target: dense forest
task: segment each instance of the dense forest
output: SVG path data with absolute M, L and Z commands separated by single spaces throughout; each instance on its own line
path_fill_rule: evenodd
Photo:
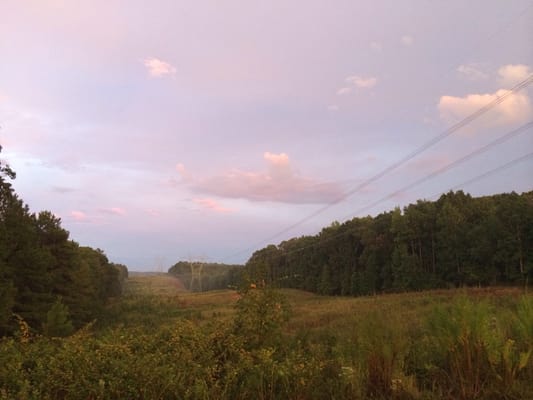
M 76 328 L 94 319 L 99 313 L 108 298 L 119 295 L 128 272 L 124 265 L 110 263 L 105 254 L 100 250 L 81 246 L 69 238 L 69 232 L 61 227 L 61 220 L 48 211 L 32 213 L 29 208 L 15 192 L 9 181 L 15 178 L 15 173 L 7 164 L 0 162 L 0 336 L 11 334 L 23 320 L 33 330 L 53 336 L 61 336 L 69 334 Z
M 229 287 L 236 287 L 240 282 L 243 269 L 243 265 L 215 263 L 202 262 L 196 261 L 192 262 L 186 261 L 179 261 L 168 269 L 168 273 L 180 279 L 180 280 L 188 290 L 195 291 L 205 291 L 221 289 L 226 289 Z M 192 271 L 196 271 L 193 275 Z
M 462 191 L 445 193 L 435 202 L 420 200 L 416 203 L 371 217 L 357 218 L 341 223 L 335 222 L 316 235 L 290 239 L 277 245 L 270 245 L 255 252 L 246 264 L 246 269 L 250 276 L 270 282 L 279 287 L 296 288 L 327 295 L 363 295 L 377 293 L 465 286 L 506 285 L 527 285 L 533 273 L 533 191 L 520 194 L 513 193 L 474 198 Z

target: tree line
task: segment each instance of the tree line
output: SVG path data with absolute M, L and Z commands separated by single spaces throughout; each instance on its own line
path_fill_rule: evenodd
M 34 331 L 48 333 L 52 335 L 64 335 L 92 320 L 99 314 L 107 299 L 121 294 L 123 283 L 128 273 L 126 266 L 109 262 L 102 250 L 81 246 L 69 238 L 69 232 L 61 227 L 61 220 L 49 211 L 32 213 L 29 208 L 15 192 L 10 181 L 16 177 L 15 173 L 7 164 L 0 162 L 0 336 L 12 334 L 22 320 Z
M 243 265 L 208 262 L 188 261 L 179 261 L 169 268 L 168 273 L 180 279 L 186 289 L 193 291 L 205 291 L 221 289 L 226 289 L 229 287 L 237 287 L 241 281 L 241 276 L 243 269 Z M 201 267 L 201 275 L 197 276 L 193 276 L 192 269 L 200 270 Z
M 475 198 L 461 191 L 450 191 L 435 201 L 420 200 L 413 204 L 371 217 L 354 218 L 343 223 L 335 222 L 314 236 L 304 236 L 284 241 L 277 245 L 269 245 L 255 252 L 246 264 L 245 269 L 250 277 L 264 280 L 280 287 L 296 288 L 327 295 L 365 295 L 377 293 L 465 286 L 508 285 L 527 285 L 533 272 L 533 191 L 520 194 L 514 192 Z

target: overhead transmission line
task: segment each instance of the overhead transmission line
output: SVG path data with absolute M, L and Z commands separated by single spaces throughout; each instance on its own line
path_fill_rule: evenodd
M 448 189 L 448 191 L 452 190 L 452 191 L 470 184 L 487 177 L 496 173 L 504 170 L 509 168 L 514 165 L 524 161 L 530 158 L 533 158 L 533 151 L 520 157 L 514 159 L 502 165 L 492 169 L 486 172 L 468 180 L 454 186 Z M 436 194 L 432 196 L 431 195 L 430 199 L 439 197 L 441 194 Z
M 525 7 L 526 8 L 521 9 L 516 13 L 510 16 L 506 23 L 498 28 L 487 36 L 476 41 L 472 45 L 468 47 L 469 50 L 463 52 L 471 57 L 484 47 L 485 43 L 491 41 L 498 36 L 504 31 L 513 25 L 514 21 L 519 19 L 523 17 L 533 6 L 533 1 Z M 440 77 L 436 76 L 435 80 L 441 79 L 447 76 L 449 76 L 451 72 L 457 71 L 457 65 L 461 63 L 461 59 L 465 59 L 462 55 L 458 60 L 453 62 L 447 67 L 443 73 L 439 74 Z M 414 92 L 420 94 L 421 91 L 419 87 L 418 90 Z M 453 30 L 453 27 L 447 26 L 445 27 Z M 456 18 L 452 18 L 453 21 Z
M 336 198 L 334 201 L 299 221 L 266 239 L 233 254 L 225 258 L 230 259 L 249 251 L 264 243 L 272 240 L 320 214 L 327 209 L 348 197 L 364 187 L 368 186 L 371 182 L 364 181 L 364 182 L 352 191 L 348 192 L 345 197 L 341 196 L 340 200 Z M 521 18 L 533 5 L 533 1 L 509 19 L 506 24 L 495 31 L 486 38 L 475 43 L 469 53 L 473 52 L 481 46 L 483 42 L 492 40 L 503 31 L 509 28 L 515 19 Z M 526 80 L 520 83 L 510 90 L 513 92 L 518 91 L 527 86 L 531 83 L 532 74 Z M 476 118 L 485 113 L 487 110 L 482 111 L 484 107 L 483 107 L 462 121 L 447 130 L 451 130 L 465 120 L 470 117 Z M 388 168 L 394 169 L 406 161 L 402 159 L 397 163 L 401 163 L 398 165 L 393 164 Z M 378 179 L 382 176 L 378 174 L 368 180 L 375 178 Z M 434 138 L 438 142 L 444 138 L 439 139 L 440 135 Z M 383 170 L 380 172 L 384 174 L 391 171 Z M 431 142 L 428 142 L 430 148 L 435 143 L 429 144 Z M 458 127 L 454 131 L 449 133 L 450 134 L 462 127 Z M 520 85 L 525 84 L 523 87 L 517 88 Z M 481 111 L 480 115 L 473 115 L 475 114 Z M 486 108 L 492 104 L 490 103 L 485 106 Z M 444 131 L 441 135 L 443 135 L 448 131 Z M 450 71 L 443 75 L 447 75 Z M 501 101 L 494 105 L 494 106 L 500 103 Z
M 524 155 L 514 159 L 504 164 L 485 172 L 470 179 L 454 186 L 446 190 L 447 191 L 454 190 L 482 179 L 501 171 L 509 168 L 518 163 L 525 161 L 530 158 L 533 159 L 533 151 Z M 304 250 L 322 245 L 325 243 L 354 232 L 354 228 L 350 228 L 345 231 L 330 235 L 319 243 L 315 243 L 287 251 L 284 252 L 283 255 L 288 255 L 300 252 Z M 394 196 L 391 194 L 379 200 L 383 201 Z M 438 197 L 443 193 L 439 193 L 428 198 L 436 198 Z M 364 207 L 360 211 L 369 208 L 376 204 L 372 204 L 372 205 Z
M 530 85 L 533 81 L 533 73 L 525 79 L 503 94 L 499 96 L 463 119 L 442 132 L 399 160 L 390 165 L 361 183 L 310 214 L 287 227 L 247 248 L 226 257 L 226 259 L 230 259 L 245 253 L 290 231 L 315 217 L 376 181 L 440 142 L 457 131 L 483 115 L 515 93 Z
M 456 160 L 430 173 L 407 185 L 377 200 L 366 206 L 361 208 L 356 211 L 351 213 L 342 219 L 346 219 L 355 214 L 358 214 L 366 210 L 370 209 L 386 200 L 393 198 L 399 194 L 431 179 L 483 153 L 496 146 L 500 145 L 514 137 L 532 128 L 533 126 L 533 120 L 532 120 L 518 128 L 513 130 L 498 138 L 479 148 Z

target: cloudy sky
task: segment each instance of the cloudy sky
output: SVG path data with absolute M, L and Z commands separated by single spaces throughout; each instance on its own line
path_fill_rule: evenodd
M 533 2 L 529 0 L 372 1 L 256 0 L 202 1 L 0 0 L 0 156 L 17 171 L 16 190 L 33 211 L 49 210 L 59 216 L 74 241 L 103 249 L 112 261 L 125 263 L 133 270 L 165 269 L 180 259 L 200 258 L 222 262 L 243 262 L 259 247 L 304 234 L 314 234 L 333 221 L 380 212 L 424 198 L 431 199 L 454 187 L 476 195 L 533 190 L 533 157 L 522 158 L 533 151 L 533 130 L 531 126 L 504 136 L 533 120 L 533 83 L 513 92 L 507 91 L 533 75 Z M 412 158 L 408 156 L 487 104 L 492 104 L 485 113 Z M 502 137 L 501 141 L 465 161 L 445 167 Z M 499 105 L 493 102 L 500 96 L 507 96 Z

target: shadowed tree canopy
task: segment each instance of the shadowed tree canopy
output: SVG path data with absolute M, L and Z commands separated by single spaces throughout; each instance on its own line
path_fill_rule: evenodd
M 475 198 L 461 191 L 445 193 L 435 202 L 420 200 L 413 204 L 371 217 L 356 218 L 342 223 L 335 222 L 316 235 L 290 239 L 277 245 L 270 245 L 255 252 L 246 264 L 246 272 L 257 279 L 264 279 L 278 286 L 302 289 L 328 295 L 363 295 L 381 292 L 419 290 L 423 289 L 481 285 L 528 285 L 533 271 L 533 192 L 501 194 Z
M 31 213 L 29 207 L 17 196 L 9 180 L 15 179 L 16 174 L 7 164 L 0 160 L 0 336 L 10 334 L 16 326 L 15 314 L 22 318 L 35 330 L 40 332 L 44 328 L 56 335 L 70 333 L 70 323 L 74 329 L 95 318 L 109 297 L 121 294 L 122 282 L 128 274 L 125 266 L 110 263 L 102 251 L 80 246 L 69 238 L 69 232 L 61 227 L 61 219 L 48 211 Z

